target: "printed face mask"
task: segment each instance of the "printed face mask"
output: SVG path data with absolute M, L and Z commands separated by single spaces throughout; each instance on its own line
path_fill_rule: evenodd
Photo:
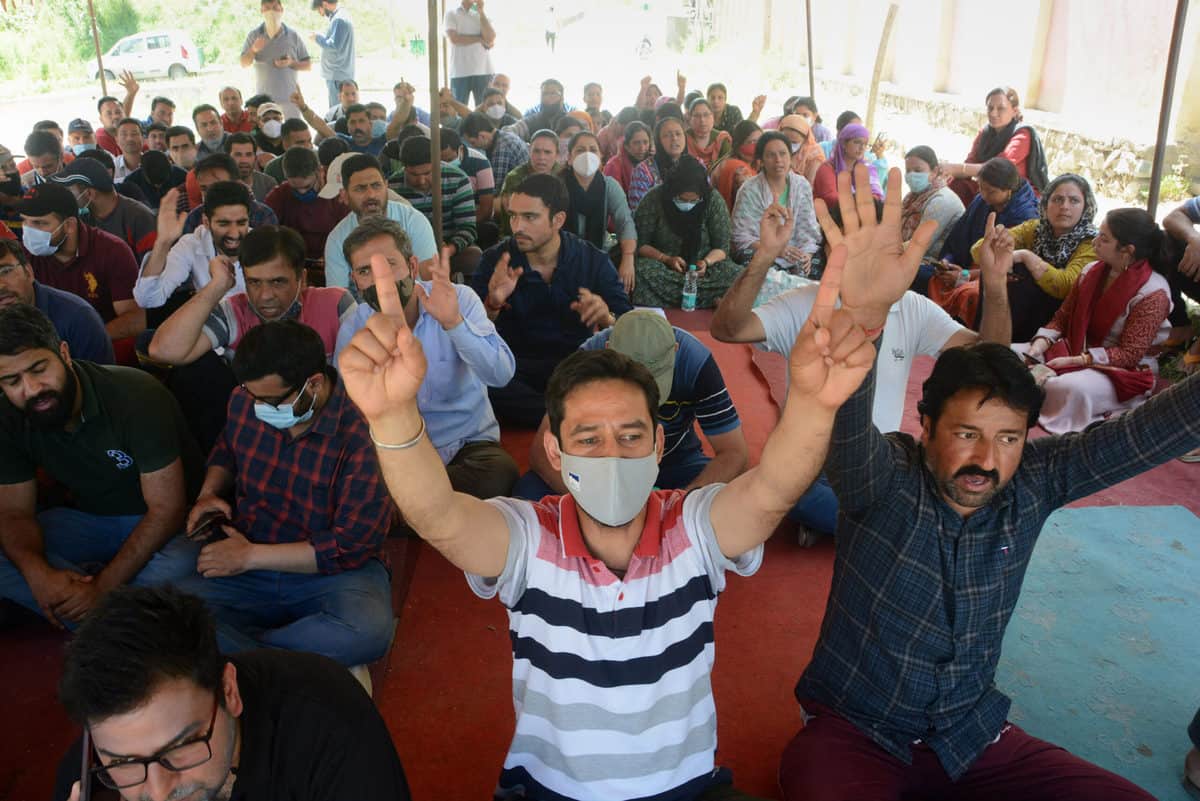
M 605 526 L 622 526 L 633 520 L 644 507 L 658 476 L 657 455 L 653 453 L 640 458 L 598 457 L 583 457 L 562 453 L 560 472 L 566 487 L 579 506 L 591 517 Z
M 402 280 L 396 282 L 397 289 L 401 302 L 402 307 L 407 305 L 414 291 L 414 280 L 411 275 Z M 363 299 L 376 311 L 380 311 L 377 289 L 373 284 L 362 292 Z

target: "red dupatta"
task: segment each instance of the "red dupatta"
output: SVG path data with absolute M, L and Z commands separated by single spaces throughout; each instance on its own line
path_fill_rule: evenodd
M 1089 348 L 1101 347 L 1118 319 L 1151 275 L 1152 269 L 1147 259 L 1133 263 L 1104 291 L 1104 284 L 1111 268 L 1102 261 L 1079 280 L 1073 313 L 1062 338 L 1049 348 L 1045 354 L 1046 364 L 1058 357 L 1082 355 Z M 1123 402 L 1149 391 L 1155 383 L 1155 377 L 1149 370 L 1141 369 L 1128 370 L 1095 363 L 1092 368 L 1100 371 L 1112 382 L 1119 401 Z M 1078 366 L 1054 368 L 1059 375 L 1086 368 Z

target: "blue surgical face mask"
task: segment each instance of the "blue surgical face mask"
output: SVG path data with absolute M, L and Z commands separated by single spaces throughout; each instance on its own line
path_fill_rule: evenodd
M 693 201 L 686 201 L 675 198 L 673 202 L 677 209 L 682 212 L 686 213 L 691 211 L 699 204 L 699 200 Z
M 461 155 L 452 160 L 443 162 L 445 165 L 458 168 L 461 167 Z
M 273 406 L 264 402 L 255 402 L 254 407 L 255 416 L 261 421 L 277 429 L 284 430 L 308 421 L 313 416 L 315 409 L 315 395 L 307 412 L 300 415 L 295 415 L 294 408 L 309 386 L 307 380 L 294 402 Z
M 80 143 L 69 145 L 69 149 L 74 155 L 78 156 L 88 150 L 96 149 L 97 145 L 94 143 Z
M 385 120 L 376 119 L 371 122 L 371 130 L 372 138 L 378 138 L 383 136 L 386 134 L 387 124 Z
M 916 193 L 920 193 L 925 191 L 929 188 L 930 182 L 930 173 L 926 172 L 906 172 L 905 177 L 906 183 L 911 190 Z
M 22 241 L 27 251 L 33 256 L 45 257 L 53 255 L 58 249 L 60 245 L 51 244 L 52 237 L 65 225 L 65 221 L 52 231 L 44 231 L 25 224 L 22 229 Z
M 311 187 L 307 190 L 300 192 L 293 189 L 293 193 L 296 198 L 302 202 L 306 203 L 310 203 L 314 201 L 318 198 L 318 193 L 316 189 Z

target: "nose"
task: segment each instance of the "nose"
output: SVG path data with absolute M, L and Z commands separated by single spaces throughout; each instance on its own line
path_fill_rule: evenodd
M 989 440 L 981 438 L 976 442 L 971 454 L 973 463 L 985 470 L 991 470 L 995 469 L 995 459 L 994 444 Z
M 153 799 L 167 799 L 171 792 L 178 783 L 181 776 L 176 772 L 169 771 L 157 763 L 151 763 L 147 768 L 147 778 L 143 788 L 149 791 L 148 796 Z M 139 798 L 145 798 L 146 794 L 139 794 Z

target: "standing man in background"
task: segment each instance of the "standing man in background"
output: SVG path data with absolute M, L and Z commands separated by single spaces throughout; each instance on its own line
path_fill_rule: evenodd
M 345 9 L 339 6 L 338 0 L 313 0 L 313 9 L 329 19 L 329 26 L 324 35 L 313 31 L 312 38 L 315 43 L 322 48 L 321 73 L 327 85 L 329 94 L 329 104 L 331 108 L 339 104 L 341 85 L 344 81 L 355 81 L 355 41 L 353 25 Z
M 494 73 L 489 51 L 494 46 L 496 35 L 491 23 L 484 10 L 484 0 L 463 0 L 459 6 L 447 10 L 444 22 L 446 36 L 450 43 L 450 78 L 451 88 L 456 101 L 466 104 L 473 93 L 475 106 L 482 104 L 484 92 L 488 87 Z
M 264 19 L 263 24 L 251 30 L 247 35 L 240 58 L 241 67 L 255 66 L 256 92 L 267 96 L 282 107 L 284 117 L 300 117 L 300 112 L 287 100 L 299 88 L 296 72 L 311 70 L 312 62 L 303 40 L 299 33 L 282 23 L 283 6 L 280 0 L 261 0 L 260 8 Z

